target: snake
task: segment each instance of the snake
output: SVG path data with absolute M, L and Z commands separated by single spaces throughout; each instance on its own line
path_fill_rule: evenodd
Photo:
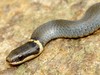
M 84 37 L 89 35 L 91 34 L 100 28 L 100 3 L 95 3 L 97 4 L 94 4 L 88 8 L 84 14 L 84 15 L 81 19 L 77 20 L 72 20 L 74 21 L 61 19 L 53 20 L 49 21 L 41 25 L 34 30 L 32 34 L 30 40 L 25 43 L 11 51 L 6 58 L 6 61 L 11 65 L 18 65 L 35 58 L 40 55 L 43 51 L 45 49 L 43 49 L 46 45 L 49 42 L 54 39 L 61 38 L 71 39 Z

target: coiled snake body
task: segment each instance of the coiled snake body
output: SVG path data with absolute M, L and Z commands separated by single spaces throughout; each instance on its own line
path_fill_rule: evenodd
M 100 28 L 100 3 L 96 3 L 98 4 L 95 4 L 88 9 L 85 14 L 84 17 L 79 20 L 75 21 L 63 20 L 59 19 L 61 20 L 56 20 L 50 21 L 42 25 L 36 29 L 33 33 L 31 37 L 31 40 L 19 47 L 12 51 L 11 52 L 8 56 L 6 60 L 11 64 L 13 65 L 17 65 L 22 63 L 33 58 L 34 58 L 40 54 L 43 50 L 43 48 L 47 43 L 48 42 L 52 39 L 59 38 L 59 37 L 72 38 L 77 38 L 86 36 L 92 33 Z

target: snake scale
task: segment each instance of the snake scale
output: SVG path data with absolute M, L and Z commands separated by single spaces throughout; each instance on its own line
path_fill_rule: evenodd
M 36 57 L 43 51 L 43 47 L 45 47 L 45 46 L 49 41 L 53 39 L 62 37 L 67 38 L 77 38 L 86 36 L 93 33 L 94 32 L 100 28 L 100 3 L 95 3 L 97 4 L 92 5 L 86 12 L 83 17 L 79 20 L 73 21 L 60 19 L 56 20 L 48 21 L 50 22 L 45 23 L 37 28 L 33 33 L 30 40 L 28 42 L 13 50 L 11 52 L 7 57 L 6 59 L 8 63 L 12 65 L 16 65 L 21 64 L 26 61 Z

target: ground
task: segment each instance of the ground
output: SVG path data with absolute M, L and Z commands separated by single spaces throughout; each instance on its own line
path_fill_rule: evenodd
M 50 41 L 45 47 L 44 50 L 41 55 L 36 58 L 25 63 L 21 65 L 17 66 L 11 66 L 7 63 L 5 59 L 8 54 L 14 49 L 23 44 L 29 40 L 33 31 L 39 26 L 48 21 L 57 19 L 76 20 L 80 19 L 84 14 L 87 9 L 92 5 L 98 2 L 100 2 L 100 0 L 55 0 L 2 0 L 0 3 L 0 75 L 100 75 L 100 30 L 97 31 L 91 35 L 90 35 L 87 37 L 75 39 L 67 39 L 61 38 Z

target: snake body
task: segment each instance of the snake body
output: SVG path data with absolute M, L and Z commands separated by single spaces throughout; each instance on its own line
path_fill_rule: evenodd
M 77 38 L 86 36 L 93 33 L 94 32 L 100 28 L 100 3 L 97 3 L 93 5 L 89 8 L 81 19 L 76 21 L 62 20 L 62 19 L 50 21 L 46 23 L 45 23 L 36 29 L 33 33 L 31 37 L 31 41 L 29 41 L 23 45 L 19 47 L 14 50 L 8 55 L 7 60 L 10 64 L 15 65 L 20 64 L 37 56 L 42 52 L 43 48 L 49 41 L 53 39 L 62 37 L 67 38 Z

